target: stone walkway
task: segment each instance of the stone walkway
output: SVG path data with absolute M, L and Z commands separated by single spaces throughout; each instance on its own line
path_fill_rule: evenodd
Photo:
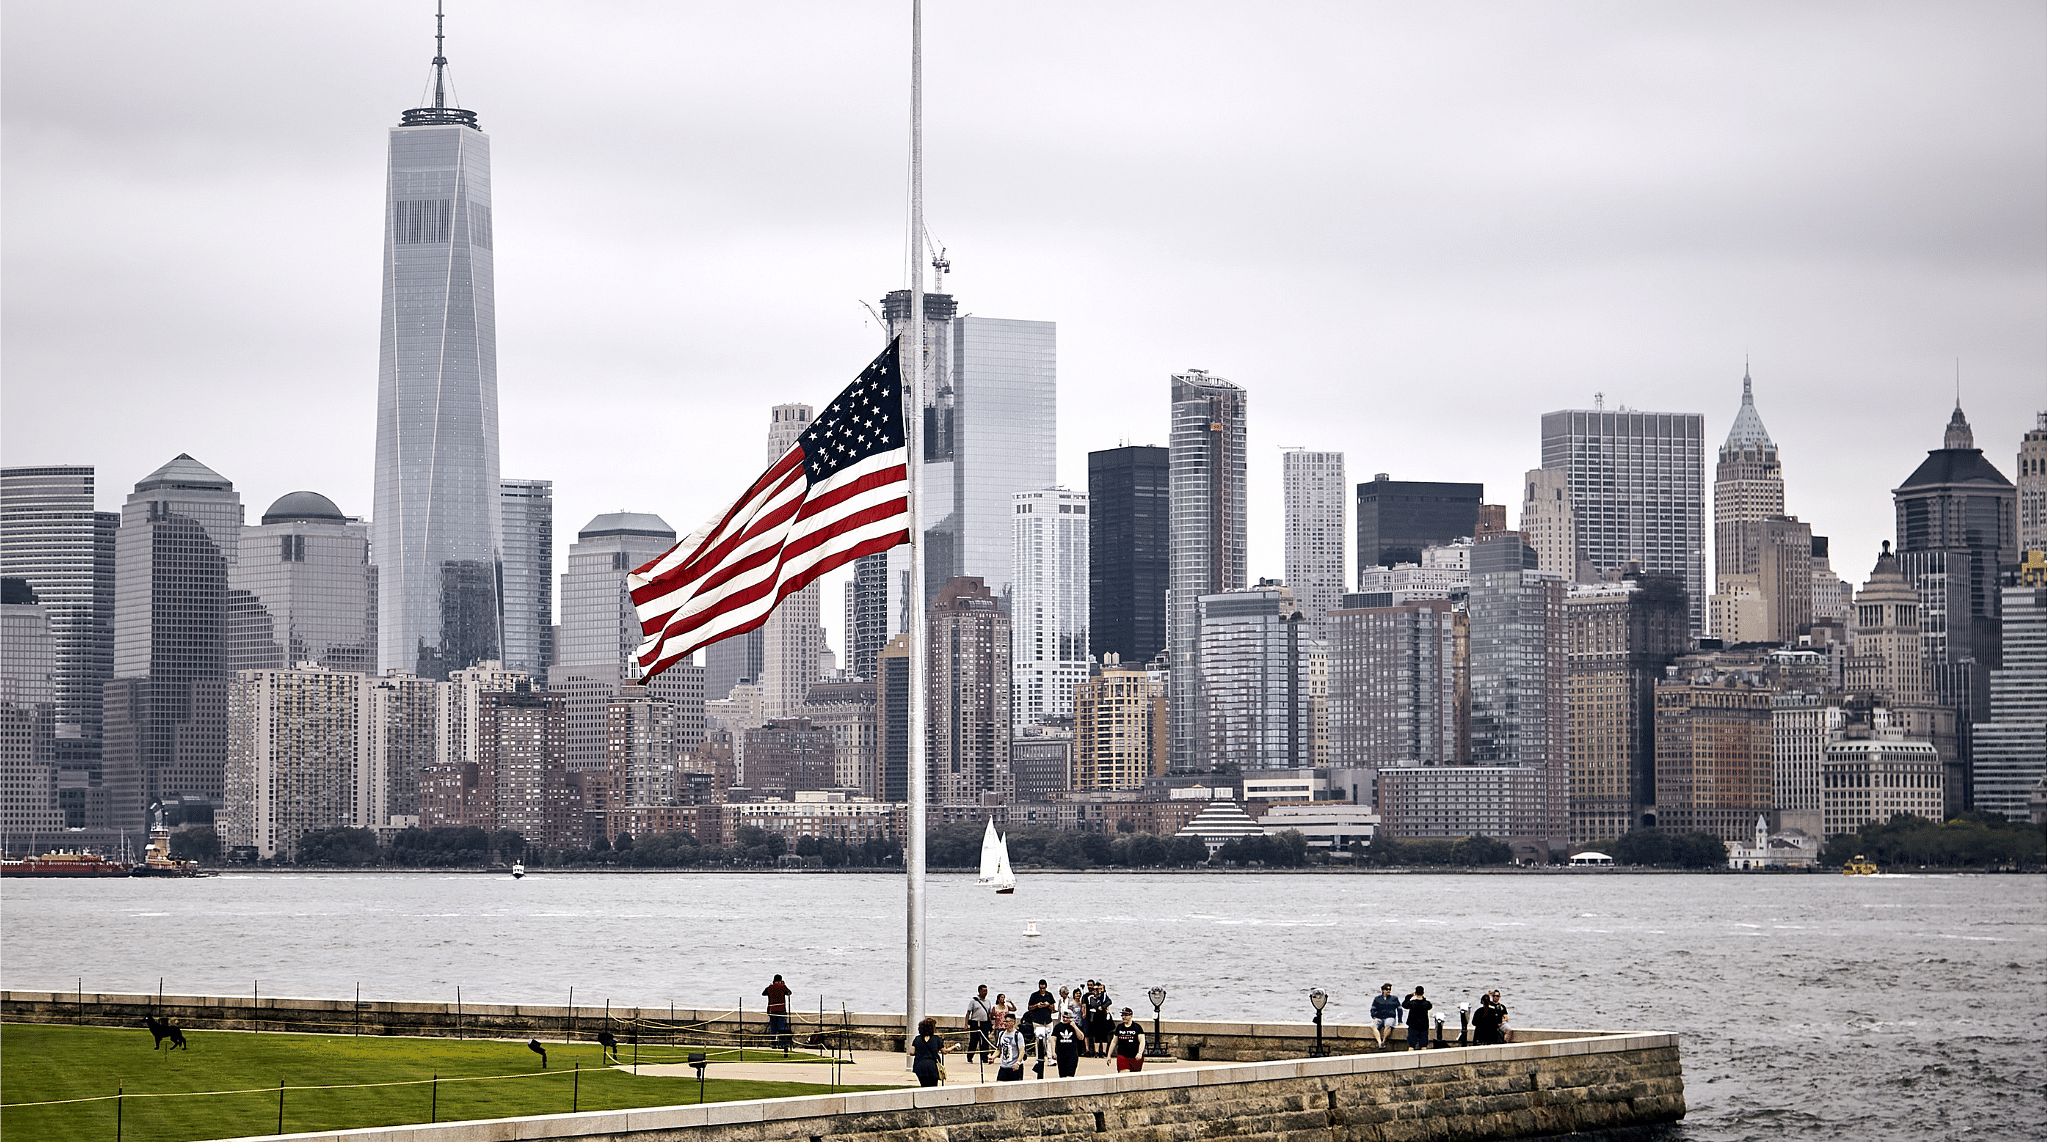
M 815 1083 L 821 1085 L 882 1086 L 917 1086 L 916 1076 L 905 1068 L 903 1055 L 892 1052 L 854 1051 L 850 1061 L 835 1067 L 828 1063 L 793 1060 L 789 1062 L 713 1062 L 706 1067 L 706 1078 L 741 1080 Z M 947 1056 L 948 1086 L 969 1085 L 995 1081 L 996 1067 L 967 1063 L 957 1054 Z M 695 1071 L 688 1063 L 674 1064 L 642 1064 L 636 1072 L 642 1075 L 695 1078 Z M 1082 1058 L 1076 1077 L 1097 1077 L 1116 1073 L 1108 1060 Z M 1188 1069 L 1202 1065 L 1188 1060 L 1155 1058 L 1146 1061 L 1146 1072 Z M 1032 1078 L 1031 1063 L 1026 1063 L 1024 1084 L 1040 1081 Z M 630 1062 L 613 1069 L 634 1073 Z M 1055 1078 L 1053 1069 L 1049 1064 L 1047 1078 Z

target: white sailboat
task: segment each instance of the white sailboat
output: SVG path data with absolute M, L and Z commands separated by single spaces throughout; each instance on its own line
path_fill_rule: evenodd
M 994 887 L 998 894 L 1011 894 L 1015 891 L 1016 877 L 1011 867 L 1006 841 L 996 832 L 992 817 L 988 820 L 983 840 L 978 881 L 978 885 Z

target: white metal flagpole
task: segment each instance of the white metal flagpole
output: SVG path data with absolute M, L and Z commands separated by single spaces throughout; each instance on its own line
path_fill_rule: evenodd
M 923 516 L 921 503 L 925 356 L 923 289 L 921 0 L 912 0 L 910 240 L 910 344 L 899 347 L 899 367 L 903 374 L 910 523 L 910 582 L 907 596 L 908 642 L 907 767 L 908 822 L 904 857 L 906 869 L 906 1012 L 904 1046 L 907 1067 L 913 1060 L 913 1038 L 925 1012 L 926 854 L 927 767 L 926 742 L 925 646 Z

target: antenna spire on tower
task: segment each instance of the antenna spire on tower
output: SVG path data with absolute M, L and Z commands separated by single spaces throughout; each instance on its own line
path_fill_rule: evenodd
M 451 105 L 447 73 L 448 61 L 445 55 L 445 12 L 442 0 L 437 0 L 436 9 L 435 54 L 431 61 L 432 75 L 432 97 L 430 106 L 409 109 L 402 113 L 401 126 L 462 126 L 481 130 L 476 113 Z
M 447 62 L 444 51 L 444 14 L 441 0 L 437 0 L 436 23 L 436 54 L 432 61 L 435 74 L 434 97 L 433 106 L 437 109 L 445 108 L 444 75 Z

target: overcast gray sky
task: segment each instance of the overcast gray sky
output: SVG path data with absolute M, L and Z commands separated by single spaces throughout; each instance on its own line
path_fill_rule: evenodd
M 1253 575 L 1280 575 L 1279 447 L 1343 450 L 1351 478 L 1475 479 L 1512 506 L 1545 410 L 1592 404 L 1703 413 L 1716 444 L 1734 415 L 1747 352 L 1764 421 L 1783 450 L 1789 509 L 1835 540 L 1835 569 L 1859 584 L 1893 523 L 1889 492 L 1941 438 L 1960 360 L 1962 402 L 1989 457 L 2010 476 L 2019 439 L 2044 403 L 2044 16 L 2040 3 L 1121 4 L 929 0 L 926 10 L 929 229 L 949 248 L 964 311 L 1059 322 L 1061 479 L 1085 488 L 1088 450 L 1165 440 L 1168 373 L 1201 366 L 1250 390 Z M 908 2 L 559 4 L 450 0 L 448 51 L 459 96 L 493 138 L 503 472 L 556 481 L 558 547 L 602 510 L 653 510 L 684 532 L 734 497 L 761 467 L 769 404 L 829 398 L 880 346 L 863 302 L 904 282 Z M 420 99 L 432 53 L 432 3 L 268 4 L 13 0 L 4 10 L 4 462 L 96 464 L 105 509 L 169 456 L 188 451 L 235 482 L 253 516 L 283 492 L 310 487 L 357 515 L 370 510 L 386 128 Z

